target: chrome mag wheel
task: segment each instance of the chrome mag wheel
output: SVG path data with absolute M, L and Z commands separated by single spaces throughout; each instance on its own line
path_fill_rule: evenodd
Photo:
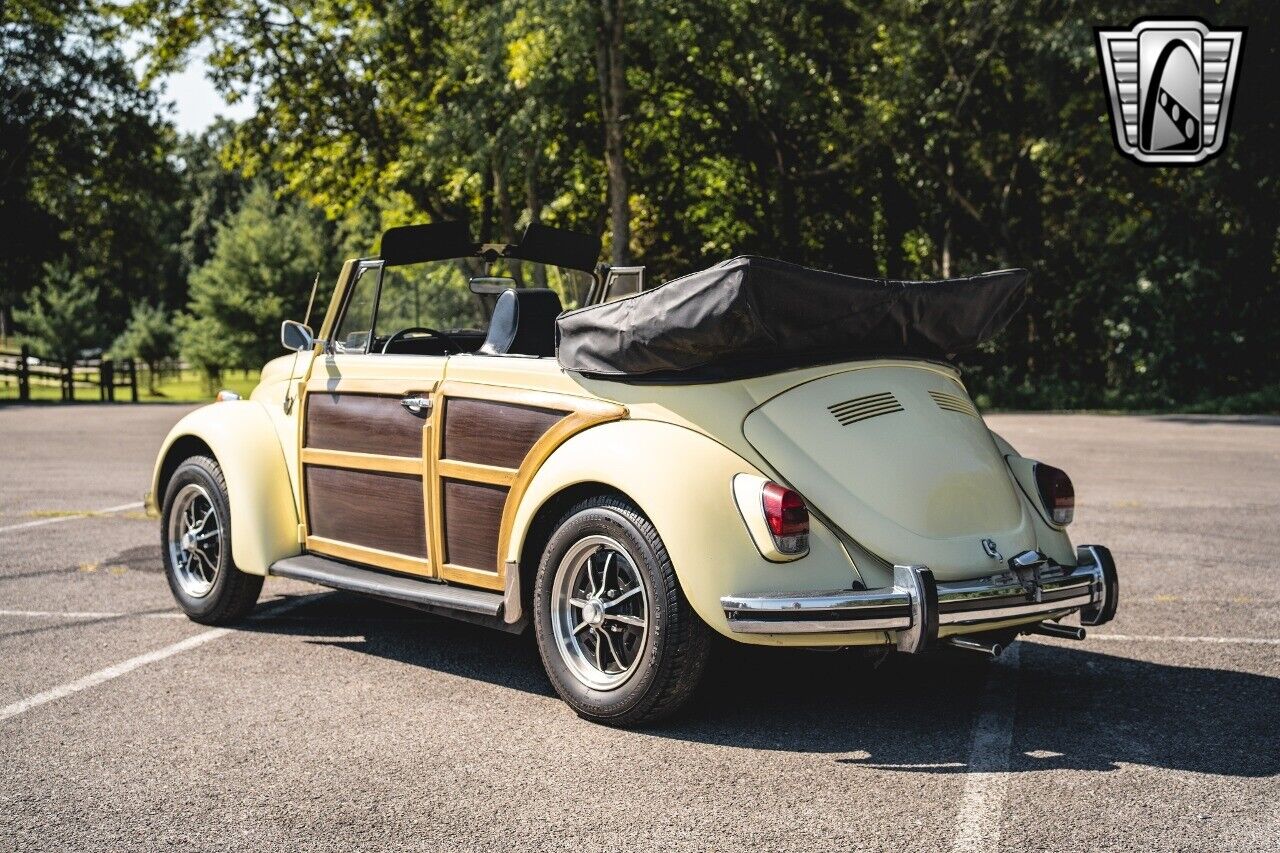
M 193 598 L 202 598 L 209 594 L 223 566 L 225 545 L 224 526 L 212 499 L 204 487 L 195 483 L 187 483 L 174 498 L 168 521 L 167 541 L 170 561 L 176 581 L 184 593 Z
M 642 657 L 650 625 L 649 594 L 644 574 L 633 563 L 619 542 L 605 535 L 589 535 L 573 544 L 558 565 L 551 590 L 552 624 L 557 648 L 565 663 L 581 682 L 596 690 L 612 690 L 622 685 L 634 674 Z

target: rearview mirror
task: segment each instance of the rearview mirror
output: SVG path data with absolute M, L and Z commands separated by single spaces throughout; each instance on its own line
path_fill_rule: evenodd
M 288 320 L 282 323 L 281 330 L 281 342 L 285 349 L 296 352 L 309 351 L 314 348 L 315 342 L 312 331 L 309 327 L 296 321 Z

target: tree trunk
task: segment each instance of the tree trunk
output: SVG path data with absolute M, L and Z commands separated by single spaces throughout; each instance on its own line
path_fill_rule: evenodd
M 525 184 L 526 206 L 529 211 L 529 223 L 540 223 L 543 205 L 538 188 L 538 175 L 539 159 L 538 154 L 539 144 L 535 138 L 531 143 L 526 167 Z
M 493 161 L 493 180 L 495 200 L 498 212 L 500 228 L 499 239 L 510 244 L 515 243 L 515 217 L 505 175 L 503 158 L 495 154 Z
M 776 174 L 778 225 L 777 232 L 781 238 L 781 247 L 783 256 L 793 259 L 798 259 L 800 238 L 795 212 L 795 198 L 785 149 L 780 138 L 773 128 L 769 126 L 768 134 L 773 154 Z
M 942 239 L 941 244 L 941 261 L 940 268 L 941 278 L 950 278 L 951 274 L 951 258 L 952 224 L 951 217 L 947 216 L 944 222 Z
M 614 265 L 625 265 L 629 262 L 630 224 L 628 173 L 622 127 L 626 90 L 623 44 L 624 23 L 623 12 L 623 0 L 600 0 L 601 15 L 597 36 L 597 68 L 600 91 L 612 239 L 611 243 L 610 262 Z
M 537 171 L 538 167 L 538 140 L 532 139 L 526 167 L 525 183 L 526 206 L 529 213 L 529 224 L 540 223 L 543 204 L 538 191 Z M 545 266 L 537 263 L 533 270 L 535 286 L 542 288 L 547 287 L 547 278 Z
M 482 205 L 479 229 L 479 236 L 481 244 L 492 242 L 492 227 L 494 208 L 493 170 L 491 170 L 482 192 Z

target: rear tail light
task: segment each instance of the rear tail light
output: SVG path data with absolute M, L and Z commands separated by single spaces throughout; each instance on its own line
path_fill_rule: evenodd
M 1036 482 L 1042 502 L 1052 521 L 1056 524 L 1065 526 L 1073 520 L 1075 497 L 1073 484 L 1067 474 L 1060 469 L 1041 463 L 1037 463 L 1034 470 Z
M 765 518 L 775 546 L 780 553 L 790 555 L 802 553 L 808 550 L 809 528 L 809 514 L 803 499 L 799 494 L 776 483 L 767 482 L 762 489 L 762 501 Z

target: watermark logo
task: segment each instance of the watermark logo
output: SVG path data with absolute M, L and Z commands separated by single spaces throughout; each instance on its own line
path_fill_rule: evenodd
M 1109 96 L 1115 143 L 1120 152 L 1140 163 L 1151 165 L 1192 165 L 1206 161 L 1221 152 L 1226 139 L 1245 28 L 1210 29 L 1204 22 L 1193 19 L 1140 18 L 1131 28 L 1096 28 L 1097 50 Z

